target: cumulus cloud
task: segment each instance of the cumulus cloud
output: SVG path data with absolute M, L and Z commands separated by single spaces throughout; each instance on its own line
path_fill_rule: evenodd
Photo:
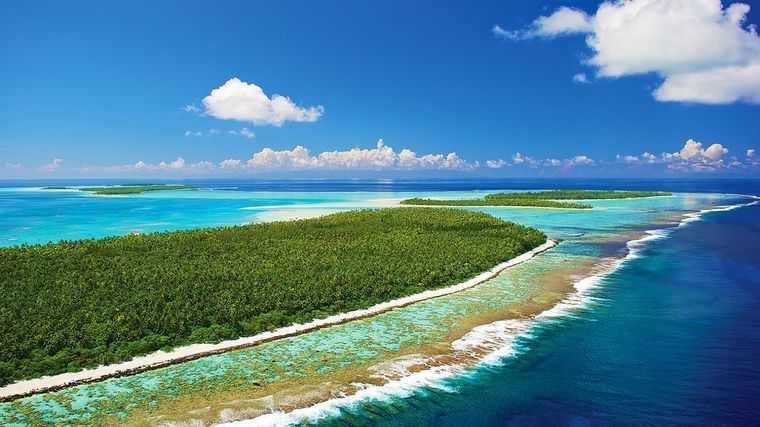
M 523 156 L 520 152 L 516 152 L 512 157 L 513 164 L 520 165 L 524 164 L 530 167 L 535 167 L 539 166 L 541 162 L 529 156 Z
M 594 160 L 589 157 L 585 155 L 577 155 L 572 158 L 567 160 L 566 162 L 571 165 L 592 165 L 595 163 Z
M 485 165 L 489 168 L 494 169 L 499 169 L 508 165 L 509 164 L 505 161 L 501 159 L 496 159 L 498 160 L 487 160 Z
M 740 66 L 732 66 L 701 71 L 676 74 L 668 77 L 660 87 L 655 90 L 654 94 L 655 98 L 661 101 L 676 101 L 712 104 L 727 104 L 739 101 L 755 104 L 760 104 L 760 60 L 756 63 Z
M 241 165 L 241 160 L 239 159 L 227 159 L 220 162 L 220 167 L 223 169 L 232 169 L 239 168 Z
M 746 152 L 746 157 L 749 158 L 753 158 L 755 155 L 755 149 L 748 149 Z
M 555 167 L 562 166 L 566 168 L 570 168 L 574 166 L 582 166 L 595 164 L 595 161 L 586 155 L 579 155 L 562 160 L 554 158 L 548 158 L 541 160 L 529 156 L 525 156 L 518 152 L 513 155 L 512 160 L 514 165 L 524 165 L 533 168 L 537 168 L 541 166 Z
M 23 164 L 19 163 L 15 163 L 7 162 L 5 164 L 5 168 L 11 170 L 17 170 L 21 168 Z
M 213 128 L 209 130 L 208 134 L 211 135 L 219 135 L 220 133 L 221 132 L 217 129 Z
M 46 172 L 53 172 L 57 170 L 62 166 L 63 160 L 59 158 L 54 158 L 51 162 L 47 164 L 42 167 L 42 170 Z
M 232 78 L 219 87 L 212 90 L 210 94 L 201 101 L 206 109 L 205 113 L 213 117 L 221 119 L 228 119 L 253 123 L 258 126 L 266 125 L 281 126 L 287 121 L 304 122 L 313 122 L 319 119 L 324 112 L 323 106 L 300 107 L 285 96 L 274 94 L 271 98 L 267 96 L 263 89 L 255 84 L 242 81 L 237 78 Z
M 597 69 L 597 76 L 615 78 L 630 75 L 655 73 L 664 80 L 653 94 L 656 100 L 714 104 L 723 104 L 737 102 L 760 103 L 760 40 L 754 26 L 746 24 L 746 16 L 750 9 L 749 5 L 736 2 L 724 8 L 720 0 L 620 0 L 603 2 L 592 16 L 581 11 L 564 7 L 547 16 L 540 16 L 527 30 L 509 31 L 501 29 L 499 34 L 512 39 L 522 39 L 534 37 L 549 37 L 577 33 L 587 33 L 586 42 L 594 53 L 587 63 Z
M 172 161 L 162 161 L 156 164 L 146 162 L 141 160 L 133 164 L 126 164 L 105 166 L 89 165 L 78 168 L 83 172 L 98 173 L 133 172 L 154 172 L 158 171 L 171 172 L 188 172 L 192 173 L 212 171 L 218 167 L 212 162 L 206 161 L 200 161 L 196 163 L 188 163 L 183 157 L 179 157 Z
M 386 145 L 381 138 L 375 148 L 369 149 L 356 148 L 345 151 L 327 151 L 313 156 L 308 149 L 301 146 L 297 146 L 291 150 L 274 150 L 270 148 L 266 148 L 256 153 L 246 162 L 246 166 L 255 170 L 290 170 L 323 169 L 372 170 L 401 170 L 424 169 L 470 169 L 478 166 L 477 163 L 470 163 L 460 158 L 456 153 L 442 154 L 427 154 L 420 156 L 408 149 L 404 149 L 397 153 L 394 149 Z
M 156 164 L 140 161 L 133 164 L 106 166 L 86 166 L 78 169 L 87 172 L 109 173 L 122 172 L 147 172 L 162 171 L 176 173 L 203 173 L 217 171 L 231 172 L 235 171 L 242 172 L 292 171 L 307 170 L 469 170 L 480 167 L 477 161 L 469 162 L 461 158 L 455 153 L 418 155 L 407 148 L 397 152 L 389 146 L 385 145 L 381 138 L 374 148 L 366 149 L 359 148 L 343 151 L 327 151 L 312 155 L 309 149 L 299 145 L 289 150 L 275 150 L 271 148 L 265 148 L 255 153 L 246 161 L 239 159 L 226 159 L 217 164 L 207 161 L 188 163 L 181 156 L 173 161 L 162 161 Z
M 688 139 L 680 150 L 672 152 L 663 152 L 659 157 L 649 152 L 645 152 L 639 156 L 626 155 L 622 157 L 618 154 L 617 159 L 627 163 L 633 163 L 650 164 L 659 163 L 666 164 L 668 169 L 682 171 L 699 171 L 704 172 L 733 167 L 746 166 L 735 158 L 725 159 L 729 152 L 727 148 L 718 142 L 710 145 L 705 148 L 704 144 L 693 139 Z
M 657 156 L 649 152 L 646 152 L 642 153 L 641 158 L 644 163 L 656 163 L 657 161 Z
M 159 169 L 172 170 L 176 170 L 184 168 L 186 163 L 184 159 L 180 157 L 177 158 L 177 159 L 173 161 L 168 163 L 163 161 L 158 164 L 157 167 Z
M 620 154 L 616 155 L 616 160 L 620 162 L 629 163 L 637 163 L 640 161 L 639 157 L 630 155 L 620 156 Z
M 187 130 L 184 132 L 184 136 L 187 137 L 199 137 L 203 135 L 202 131 L 195 131 Z

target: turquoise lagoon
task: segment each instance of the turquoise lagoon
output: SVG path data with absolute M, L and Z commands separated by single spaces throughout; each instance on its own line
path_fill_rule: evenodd
M 7 425 L 92 425 L 115 424 L 148 425 L 201 425 L 238 421 L 252 425 L 320 423 L 360 425 L 373 424 L 372 403 L 387 402 L 389 415 L 404 408 L 391 402 L 429 390 L 442 393 L 457 393 L 450 383 L 457 378 L 469 378 L 482 367 L 494 367 L 531 350 L 524 342 L 543 323 L 559 322 L 595 308 L 598 279 L 616 269 L 635 246 L 627 243 L 646 235 L 646 230 L 676 228 L 685 214 L 753 201 L 747 197 L 715 194 L 678 194 L 668 197 L 592 202 L 593 210 L 561 210 L 526 208 L 478 208 L 498 217 L 538 228 L 562 242 L 555 248 L 506 271 L 494 279 L 469 290 L 390 311 L 380 315 L 245 349 L 129 376 L 88 384 L 0 404 L 0 423 Z M 406 197 L 480 197 L 493 191 L 379 192 L 254 192 L 205 189 L 197 191 L 168 191 L 121 197 L 98 197 L 75 191 L 42 190 L 34 188 L 0 188 L 0 246 L 74 239 L 308 217 L 341 210 L 392 206 Z M 358 417 L 356 406 L 370 411 Z

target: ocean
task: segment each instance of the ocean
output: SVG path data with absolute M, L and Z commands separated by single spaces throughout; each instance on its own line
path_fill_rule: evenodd
M 351 181 L 329 180 L 274 181 L 192 181 L 202 189 L 196 192 L 164 192 L 126 197 L 93 197 L 77 192 L 42 191 L 33 188 L 48 185 L 92 185 L 100 182 L 5 182 L 0 189 L 0 246 L 312 216 L 339 210 L 386 206 L 403 197 L 473 197 L 497 190 L 568 188 L 664 190 L 680 193 L 670 198 L 594 202 L 592 213 L 538 209 L 481 209 L 497 216 L 536 227 L 563 241 L 557 248 L 470 290 L 286 340 L 140 374 L 0 404 L 0 420 L 6 425 L 127 423 L 167 424 L 229 422 L 250 425 L 280 424 L 421 426 L 501 425 L 530 426 L 557 425 L 756 425 L 760 417 L 760 364 L 760 206 L 741 194 L 760 195 L 760 180 L 649 180 Z M 514 316 L 515 309 L 534 304 L 538 314 Z M 575 287 L 568 297 L 546 284 Z M 275 359 L 279 367 L 273 372 L 267 370 Z M 266 394 L 253 384 L 267 384 Z

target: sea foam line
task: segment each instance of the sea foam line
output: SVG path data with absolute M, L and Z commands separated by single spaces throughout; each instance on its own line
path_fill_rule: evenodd
M 592 300 L 593 291 L 601 284 L 602 280 L 630 260 L 638 258 L 649 242 L 666 238 L 674 231 L 701 219 L 704 214 L 714 212 L 723 212 L 760 203 L 760 198 L 752 197 L 758 199 L 752 202 L 704 209 L 697 212 L 684 214 L 682 219 L 676 226 L 659 229 L 645 230 L 645 236 L 626 242 L 628 252 L 624 257 L 616 259 L 601 272 L 581 279 L 573 284 L 574 291 L 556 305 L 532 317 L 502 320 L 475 327 L 461 338 L 452 343 L 452 349 L 456 352 L 478 354 L 485 350 L 490 351 L 481 357 L 476 366 L 499 366 L 506 358 L 517 356 L 516 339 L 529 336 L 534 328 L 544 322 L 567 316 L 589 304 Z M 219 425 L 231 427 L 288 426 L 306 421 L 313 422 L 340 415 L 342 409 L 357 407 L 364 402 L 387 402 L 393 399 L 409 397 L 421 388 L 431 388 L 452 392 L 451 388 L 445 385 L 445 381 L 459 375 L 471 374 L 473 368 L 464 364 L 453 364 L 434 367 L 406 375 L 381 385 L 363 384 L 356 393 L 327 400 L 308 407 L 296 409 L 290 412 L 275 411 L 251 419 L 228 422 Z M 402 357 L 395 371 L 402 371 L 410 359 Z

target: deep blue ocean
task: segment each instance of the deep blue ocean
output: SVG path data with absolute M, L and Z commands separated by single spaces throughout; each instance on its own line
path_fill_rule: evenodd
M 604 426 L 608 425 L 653 426 L 760 426 L 760 204 L 726 212 L 714 212 L 648 246 L 642 254 L 605 278 L 593 306 L 569 319 L 542 327 L 539 333 L 521 340 L 522 353 L 502 366 L 480 368 L 470 376 L 450 382 L 448 391 L 425 387 L 410 397 L 386 402 L 365 403 L 324 421 L 326 425 L 437 426 Z M 615 181 L 619 188 L 759 194 L 758 181 L 672 181 Z M 547 188 L 579 188 L 610 188 L 610 182 L 581 181 L 545 182 Z M 535 181 L 525 180 L 527 187 L 538 188 Z
M 593 305 L 560 322 L 546 323 L 538 332 L 520 340 L 521 354 L 499 366 L 478 368 L 473 374 L 452 381 L 448 390 L 421 388 L 412 396 L 384 402 L 367 402 L 322 421 L 329 425 L 434 426 L 550 426 L 663 425 L 760 426 L 760 204 L 724 212 L 713 212 L 646 247 L 640 255 L 604 278 Z M 424 191 L 560 188 L 664 190 L 678 192 L 712 192 L 760 195 L 760 180 L 525 180 L 459 181 L 369 181 L 323 180 L 276 181 L 185 181 L 209 188 L 234 190 L 285 191 Z M 113 183 L 105 181 L 5 182 L 0 187 Z
M 375 426 L 557 426 L 640 425 L 751 426 L 760 422 L 760 206 L 756 206 L 706 215 L 704 219 L 678 231 L 648 247 L 641 255 L 607 277 L 597 295 L 599 299 L 594 306 L 571 319 L 544 327 L 539 334 L 523 340 L 524 352 L 501 367 L 480 369 L 469 377 L 450 383 L 455 392 L 426 388 L 405 399 L 362 405 L 325 423 L 335 425 L 366 425 L 367 416 Z

